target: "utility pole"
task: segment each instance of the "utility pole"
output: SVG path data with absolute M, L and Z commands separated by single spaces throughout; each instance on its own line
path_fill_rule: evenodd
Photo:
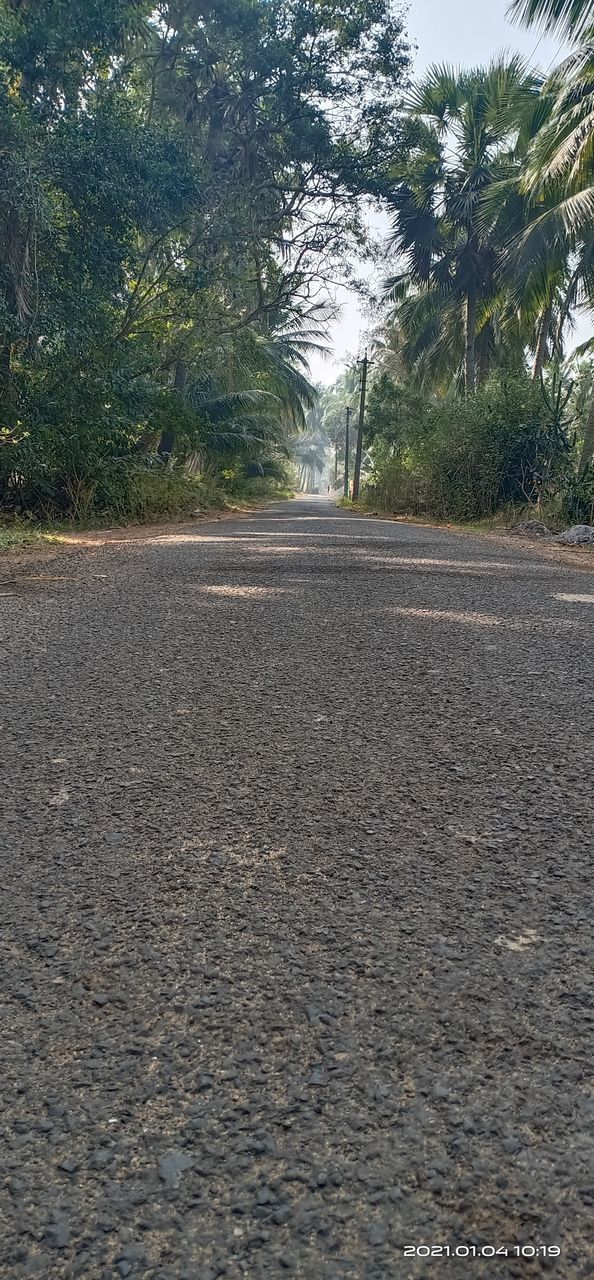
M 357 500 L 359 496 L 364 424 L 367 377 L 368 367 L 368 356 L 366 349 L 362 363 L 361 385 L 358 428 L 356 451 L 353 480 L 352 495 L 353 500 Z
M 345 453 L 344 476 L 344 496 L 349 497 L 349 463 L 350 441 L 350 417 L 352 410 L 349 405 L 346 409 L 345 440 Z

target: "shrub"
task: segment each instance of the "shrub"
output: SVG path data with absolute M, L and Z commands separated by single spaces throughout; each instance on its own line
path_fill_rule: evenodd
M 166 466 L 156 458 L 147 458 L 102 456 L 90 449 L 86 457 L 79 453 L 65 457 L 65 451 L 43 449 L 42 457 L 35 457 L 26 440 L 23 447 L 0 452 L 0 495 L 3 512 L 22 518 L 52 522 L 66 519 L 79 523 L 92 523 L 101 520 L 144 522 L 151 520 L 179 518 L 199 510 L 225 506 L 225 494 L 219 486 L 201 476 L 190 476 L 183 467 Z M 53 432 L 53 440 L 60 444 L 60 432 Z
M 391 391 L 388 406 L 388 416 L 372 446 L 374 466 L 369 494 L 388 509 L 430 514 L 462 521 L 493 515 L 500 507 L 510 504 L 540 504 L 545 496 L 558 491 L 566 482 L 570 472 L 569 445 L 564 427 L 561 400 L 522 374 L 493 376 L 474 396 L 422 401 L 404 391 L 398 396 Z M 380 413 L 376 410 L 375 422 L 380 422 Z
M 586 524 L 594 526 L 594 463 L 580 476 L 572 476 L 563 495 L 562 506 L 562 513 L 570 524 Z
M 144 524 L 149 521 L 179 519 L 210 509 L 225 507 L 225 493 L 211 481 L 199 475 L 189 475 L 183 470 L 157 464 L 152 466 L 135 466 L 128 468 L 126 488 L 119 511 L 112 507 L 109 512 L 118 518 Z

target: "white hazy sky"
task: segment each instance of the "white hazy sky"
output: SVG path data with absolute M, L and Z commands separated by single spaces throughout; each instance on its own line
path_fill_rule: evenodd
M 411 0 L 407 21 L 410 43 L 418 47 L 414 53 L 413 74 L 420 75 L 430 64 L 446 62 L 465 67 L 483 64 L 504 51 L 520 52 L 534 65 L 544 70 L 553 66 L 564 53 L 560 40 L 551 40 L 534 29 L 526 30 L 508 22 L 506 16 L 509 0 Z M 311 370 L 314 381 L 325 383 L 333 382 L 350 357 L 359 355 L 365 326 L 357 298 L 346 290 L 340 290 L 341 313 L 331 332 L 332 357 L 328 359 L 316 358 L 311 361 Z M 381 219 L 373 218 L 374 226 L 383 229 Z

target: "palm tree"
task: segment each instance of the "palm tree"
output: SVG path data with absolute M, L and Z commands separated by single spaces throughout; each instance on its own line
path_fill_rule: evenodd
M 339 486 L 339 476 L 343 471 L 345 460 L 346 438 L 346 409 L 356 404 L 358 397 L 360 373 L 354 365 L 343 371 L 334 384 L 324 389 L 320 395 L 320 415 L 322 428 L 333 455 L 333 484 L 336 490 Z
M 434 66 L 410 94 L 408 106 L 413 142 L 412 151 L 399 172 L 391 203 L 395 213 L 391 246 L 403 260 L 404 270 L 388 282 L 388 297 L 400 304 L 399 315 L 409 336 L 403 351 L 415 366 L 441 372 L 460 370 L 467 394 L 477 388 L 479 354 L 488 365 L 488 349 L 494 333 L 494 315 L 500 295 L 500 271 L 506 232 L 505 211 L 496 210 L 489 225 L 484 216 L 485 197 L 490 188 L 517 176 L 527 117 L 533 112 L 541 84 L 518 57 L 465 73 L 446 66 Z
M 593 21 L 591 0 L 512 0 L 509 11 L 511 16 L 528 25 L 540 24 L 546 32 L 556 32 L 578 39 L 591 27 Z
M 575 241 L 590 231 L 594 222 L 594 26 L 588 39 L 557 68 L 546 87 L 547 92 L 553 100 L 553 107 L 546 122 L 535 138 L 529 152 L 524 186 L 536 204 L 545 203 L 541 218 L 555 231 L 564 233 Z
M 317 486 L 317 480 L 322 474 L 326 465 L 326 458 L 329 439 L 323 424 L 323 415 L 319 393 L 316 402 L 308 413 L 305 426 L 300 432 L 289 439 L 288 448 L 298 468 L 299 487 L 302 491 L 313 492 Z
M 512 12 L 524 22 L 539 22 L 546 30 L 557 30 L 579 43 L 550 79 L 547 91 L 554 99 L 554 106 L 545 125 L 535 139 L 528 156 L 525 188 L 534 206 L 535 216 L 522 241 L 522 251 L 531 258 L 565 251 L 571 268 L 561 314 L 561 326 L 577 303 L 594 309 L 594 17 L 591 0 L 514 0 Z M 593 390 L 578 471 L 583 474 L 594 458 L 594 394 Z
M 326 462 L 326 443 L 319 433 L 314 431 L 306 431 L 305 433 L 289 440 L 289 448 L 297 468 L 299 487 L 301 491 L 311 493 L 316 487 L 316 480 L 323 473 Z
M 308 358 L 312 351 L 320 351 L 321 328 L 299 326 L 297 317 L 284 318 L 284 327 L 265 332 L 249 326 L 221 342 L 219 347 L 195 355 L 191 365 L 184 362 L 185 376 L 181 387 L 177 377 L 181 362 L 177 362 L 172 390 L 179 406 L 180 421 L 190 413 L 195 419 L 194 434 L 203 452 L 231 450 L 243 452 L 284 440 L 291 431 L 304 429 L 308 413 L 316 401 L 316 390 L 308 378 Z M 166 461 L 173 455 L 178 435 L 173 413 L 161 436 L 158 452 Z

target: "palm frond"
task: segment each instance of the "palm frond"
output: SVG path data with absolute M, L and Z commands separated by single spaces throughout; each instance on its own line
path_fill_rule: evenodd
M 537 24 L 546 32 L 555 32 L 578 39 L 592 23 L 592 6 L 589 0 L 512 0 L 508 12 L 512 18 L 527 25 Z

